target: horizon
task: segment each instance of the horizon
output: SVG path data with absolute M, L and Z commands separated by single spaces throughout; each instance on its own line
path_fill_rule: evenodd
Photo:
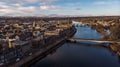
M 69 16 L 66 15 L 62 16 L 0 16 L 0 18 L 5 17 L 9 17 L 7 18 L 11 17 L 15 18 L 13 17 L 35 17 L 48 18 L 55 18 L 53 17 L 57 18 L 62 17 L 60 18 L 64 17 L 62 18 L 73 17 L 120 17 L 120 15 L 110 15 L 106 16 L 108 15 L 102 16 L 104 15 L 94 16 Z
M 12 16 L 16 17 L 23 16 L 29 16 L 46 17 L 51 17 L 72 16 L 77 16 L 81 17 L 88 16 L 120 16 L 120 10 L 119 8 L 120 0 L 73 0 L 75 1 L 71 0 L 43 0 L 45 1 L 41 0 L 23 0 L 19 1 L 13 0 L 9 1 L 11 0 L 1 0 L 0 3 L 0 16 Z

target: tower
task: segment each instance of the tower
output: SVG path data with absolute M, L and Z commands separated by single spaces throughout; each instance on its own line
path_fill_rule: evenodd
M 6 36 L 6 40 L 9 48 L 13 47 L 12 46 L 12 44 L 9 38 L 9 36 Z

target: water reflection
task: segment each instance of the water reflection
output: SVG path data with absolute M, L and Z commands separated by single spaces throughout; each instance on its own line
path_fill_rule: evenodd
M 75 43 L 73 42 L 69 43 L 66 43 L 61 46 L 60 48 L 60 45 L 58 49 L 58 47 L 53 50 L 49 53 L 48 53 L 46 57 L 41 60 L 40 60 L 35 64 L 31 67 L 120 67 L 120 43 L 113 43 L 105 44 L 93 43 L 95 44 L 88 42 L 84 43 L 80 42 Z M 78 30 L 74 37 L 86 38 L 95 39 L 113 40 L 118 40 L 120 35 L 119 34 L 115 34 L 120 30 L 116 30 L 118 29 L 118 26 L 116 25 L 117 27 L 105 28 L 100 26 L 96 27 L 98 26 L 92 26 L 88 27 L 90 26 L 82 27 L 77 27 L 77 31 Z
M 103 37 L 104 36 L 100 36 L 102 35 L 94 29 L 93 29 L 90 27 L 88 26 L 84 26 L 86 27 L 76 27 L 77 29 L 76 35 L 74 35 L 75 38 L 79 37 L 80 38 L 93 39 L 102 39 Z

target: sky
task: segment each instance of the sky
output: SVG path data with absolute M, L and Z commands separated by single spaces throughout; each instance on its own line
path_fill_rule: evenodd
M 120 17 L 120 0 L 0 0 L 0 16 L 106 16 L 119 15 Z

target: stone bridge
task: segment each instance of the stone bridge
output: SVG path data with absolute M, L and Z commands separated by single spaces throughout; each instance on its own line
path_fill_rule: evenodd
M 71 41 L 84 41 L 91 42 L 104 43 L 120 43 L 120 40 L 109 40 L 97 39 L 90 39 L 78 38 L 69 38 L 66 40 Z

